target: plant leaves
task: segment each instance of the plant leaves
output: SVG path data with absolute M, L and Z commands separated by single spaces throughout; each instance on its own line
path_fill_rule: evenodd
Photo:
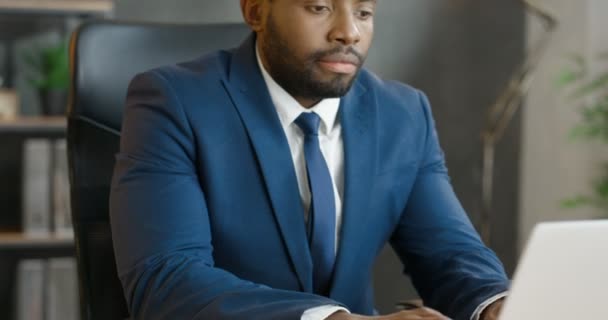
M 574 140 L 584 138 L 588 139 L 595 138 L 601 138 L 604 133 L 605 129 L 600 126 L 594 125 L 585 124 L 581 124 L 576 126 L 572 128 L 569 134 L 569 138 Z
M 568 209 L 571 209 L 587 205 L 591 205 L 593 203 L 592 199 L 586 196 L 585 196 L 580 195 L 575 197 L 562 200 L 560 203 L 560 207 Z
M 566 69 L 560 72 L 558 76 L 554 81 L 554 85 L 559 88 L 563 88 L 572 84 L 579 80 L 583 77 L 583 74 L 579 71 L 577 71 Z
M 23 54 L 25 60 L 35 71 L 35 75 L 28 75 L 30 84 L 39 89 L 68 89 L 70 79 L 69 70 L 69 63 L 68 46 L 66 40 L 59 43 L 60 44 L 39 49 L 34 53 Z
M 602 74 L 595 79 L 589 83 L 584 85 L 575 91 L 570 97 L 576 98 L 580 98 L 596 92 L 600 90 L 608 90 L 608 72 Z
M 582 119 L 580 123 L 570 130 L 569 139 L 598 139 L 608 144 L 608 71 L 601 73 L 591 81 L 583 81 L 587 76 L 586 61 L 582 55 L 572 55 L 568 58 L 577 68 L 564 70 L 556 80 L 556 84 L 563 89 L 568 86 L 573 86 L 578 85 L 574 92 L 568 96 L 569 100 L 582 100 L 584 104 L 580 109 L 580 113 Z M 592 184 L 593 188 L 592 195 L 580 195 L 560 201 L 561 208 L 576 208 L 582 206 L 591 206 L 596 207 L 608 212 L 608 161 L 604 165 L 604 173 Z M 600 55 L 599 59 L 608 59 L 608 52 Z

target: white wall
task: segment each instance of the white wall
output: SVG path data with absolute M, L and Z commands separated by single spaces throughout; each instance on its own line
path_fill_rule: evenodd
M 589 20 L 590 36 L 592 40 L 590 44 L 590 48 L 592 52 L 608 52 L 608 1 L 604 0 L 589 0 L 592 4 L 589 9 L 589 14 L 590 18 Z M 604 64 L 604 71 L 606 67 Z
M 519 242 L 520 248 L 525 242 L 533 226 L 540 221 L 584 219 L 596 216 L 600 213 L 594 208 L 565 209 L 560 207 L 560 201 L 574 195 L 591 193 L 591 182 L 598 174 L 602 156 L 607 155 L 602 150 L 608 148 L 602 144 L 568 139 L 568 134 L 572 127 L 576 125 L 580 119 L 576 106 L 566 100 L 565 93 L 556 88 L 554 81 L 560 70 L 567 65 L 566 55 L 573 53 L 580 53 L 589 58 L 601 50 L 608 50 L 608 0 L 539 0 L 538 3 L 554 12 L 560 18 L 560 26 L 546 56 L 542 60 L 530 93 L 527 99 L 524 112 L 520 201 L 520 227 Z M 530 43 L 538 36 L 539 25 L 530 18 L 528 32 Z

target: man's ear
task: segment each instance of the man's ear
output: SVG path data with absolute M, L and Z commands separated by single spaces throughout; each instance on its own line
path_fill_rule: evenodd
M 250 26 L 253 31 L 258 32 L 262 31 L 265 25 L 265 10 L 267 10 L 265 0 L 240 0 L 241 11 L 245 22 Z

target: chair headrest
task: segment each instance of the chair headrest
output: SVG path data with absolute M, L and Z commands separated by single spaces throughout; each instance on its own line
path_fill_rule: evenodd
M 136 74 L 156 67 L 191 60 L 214 50 L 225 49 L 237 46 L 251 31 L 245 24 L 174 25 L 166 24 L 134 23 L 106 20 L 84 23 L 73 34 L 70 46 L 71 70 L 73 78 L 68 113 L 70 117 L 84 118 L 116 132 L 120 131 L 123 110 L 128 84 Z

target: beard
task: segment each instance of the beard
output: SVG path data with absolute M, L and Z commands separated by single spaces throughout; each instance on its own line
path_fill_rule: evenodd
M 349 91 L 360 69 L 365 57 L 350 46 L 338 46 L 329 50 L 319 50 L 308 55 L 303 59 L 299 58 L 290 47 L 287 40 L 282 37 L 272 17 L 269 16 L 261 48 L 266 58 L 268 72 L 277 83 L 287 92 L 294 97 L 298 97 L 315 100 L 342 97 Z M 356 73 L 351 75 L 345 74 L 337 74 L 327 79 L 322 79 L 318 72 L 318 61 L 327 56 L 340 53 L 354 55 L 359 62 Z

